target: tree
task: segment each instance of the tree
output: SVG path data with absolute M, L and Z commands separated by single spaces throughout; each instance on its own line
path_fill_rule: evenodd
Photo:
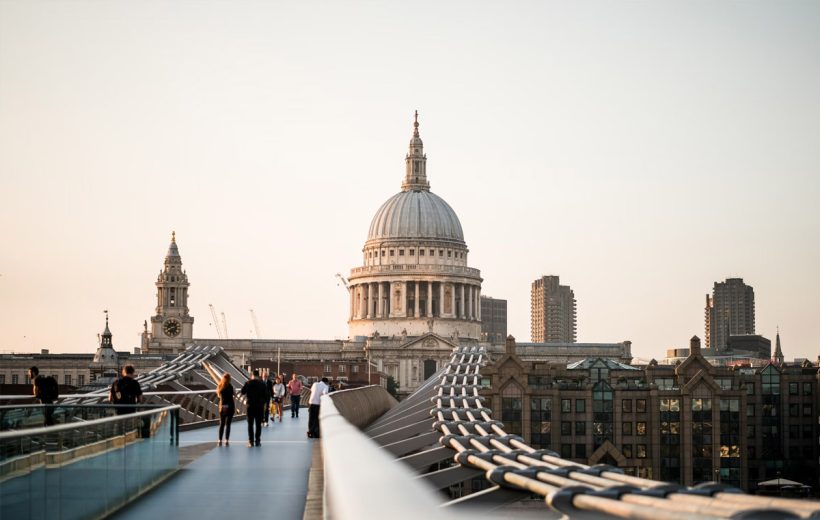
M 386 389 L 392 396 L 398 399 L 398 392 L 399 384 L 392 376 L 388 376 Z

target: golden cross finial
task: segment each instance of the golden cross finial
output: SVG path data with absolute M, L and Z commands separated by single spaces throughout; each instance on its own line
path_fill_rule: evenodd
M 175 231 L 172 231 L 172 243 L 175 243 Z

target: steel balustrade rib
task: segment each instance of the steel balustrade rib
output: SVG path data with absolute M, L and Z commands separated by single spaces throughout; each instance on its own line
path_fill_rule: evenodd
M 449 363 L 421 386 L 416 392 L 395 406 L 362 431 L 376 443 L 419 474 L 416 478 L 439 489 L 461 484 L 483 474 L 491 487 L 445 503 L 444 507 L 480 506 L 484 509 L 498 508 L 534 495 L 543 497 L 548 507 L 571 518 L 638 518 L 650 520 L 669 520 L 735 518 L 753 519 L 784 518 L 820 518 L 820 502 L 748 495 L 728 486 L 710 483 L 689 487 L 626 475 L 618 468 L 602 464 L 589 466 L 564 459 L 553 451 L 532 448 L 519 436 L 505 433 L 502 422 L 492 420 L 492 411 L 484 405 L 480 393 L 480 370 L 487 362 L 486 352 L 480 346 L 456 348 Z M 432 433 L 428 425 L 432 415 Z

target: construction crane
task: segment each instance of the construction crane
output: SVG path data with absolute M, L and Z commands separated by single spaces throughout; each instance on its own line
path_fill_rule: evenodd
M 209 306 L 213 321 L 213 325 L 215 328 L 219 339 L 224 339 L 222 331 L 220 328 L 219 322 L 214 306 L 210 303 Z
M 340 273 L 336 273 L 336 278 L 338 278 L 344 285 L 349 291 L 350 288 L 349 283 L 347 279 L 343 277 Z
M 221 312 L 222 323 L 224 336 L 224 339 L 228 339 L 228 331 L 226 321 L 225 313 Z
M 250 309 L 250 312 L 254 326 L 257 338 L 257 339 L 261 339 L 260 331 L 258 322 L 255 314 L 253 309 Z

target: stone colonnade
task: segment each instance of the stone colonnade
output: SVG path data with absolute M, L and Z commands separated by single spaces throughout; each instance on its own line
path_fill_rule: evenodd
M 480 285 L 467 283 L 423 281 L 413 281 L 383 282 L 366 282 L 350 286 L 350 320 L 377 319 L 404 317 L 434 317 L 473 320 L 480 321 Z

